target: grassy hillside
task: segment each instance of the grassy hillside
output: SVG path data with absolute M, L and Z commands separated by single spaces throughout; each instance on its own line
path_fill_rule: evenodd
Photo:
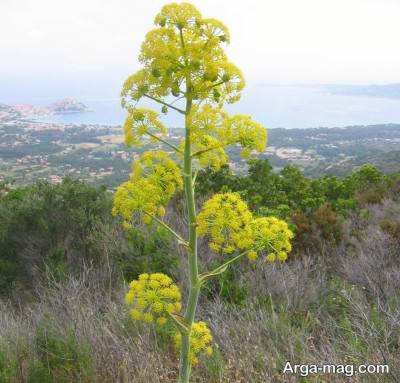
M 287 263 L 245 262 L 236 266 L 219 281 L 215 280 L 206 289 L 199 314 L 209 322 L 217 346 L 211 358 L 202 360 L 200 366 L 195 368 L 193 381 L 198 383 L 237 382 L 343 382 L 345 378 L 339 375 L 316 375 L 305 377 L 281 374 L 287 360 L 295 363 L 364 364 L 389 364 L 390 374 L 356 375 L 351 380 L 357 382 L 395 382 L 400 373 L 400 334 L 398 320 L 400 313 L 400 231 L 399 178 L 386 176 L 370 166 L 364 167 L 343 180 L 327 177 L 312 181 L 295 168 L 289 167 L 278 174 L 272 172 L 268 162 L 257 161 L 250 164 L 249 176 L 235 177 L 227 167 L 216 173 L 199 174 L 198 183 L 208 182 L 199 192 L 204 196 L 223 187 L 240 192 L 256 214 L 272 211 L 290 221 L 296 233 L 293 251 Z M 96 189 L 81 182 L 66 178 L 60 185 L 41 183 L 21 188 L 2 184 L 0 196 L 0 382 L 173 382 L 176 377 L 176 352 L 166 340 L 165 330 L 132 322 L 123 301 L 128 282 L 143 272 L 162 271 L 175 277 L 185 271 L 182 249 L 174 246 L 167 232 L 151 230 L 142 235 L 134 229 L 123 231 L 118 219 L 111 217 L 111 194 L 103 189 Z M 181 208 L 181 199 L 177 196 L 167 213 L 167 220 L 173 227 L 182 228 L 182 223 L 174 213 Z M 200 249 L 202 263 L 209 266 L 217 262 L 202 243 Z

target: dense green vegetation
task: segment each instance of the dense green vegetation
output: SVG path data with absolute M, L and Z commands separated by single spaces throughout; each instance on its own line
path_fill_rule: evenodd
M 399 176 L 385 175 L 368 164 L 343 179 L 329 176 L 311 180 L 295 167 L 288 166 L 276 174 L 266 160 L 249 162 L 249 174 L 236 177 L 227 166 L 217 172 L 205 171 L 198 175 L 198 191 L 203 197 L 221 190 L 238 191 L 256 214 L 273 213 L 289 220 L 296 233 L 293 252 L 286 265 L 277 265 L 244 263 L 236 266 L 219 281 L 210 285 L 204 297 L 203 315 L 211 317 L 216 324 L 213 328 L 218 346 L 206 369 L 194 370 L 194 382 L 269 382 L 282 380 L 282 366 L 288 358 L 294 362 L 376 363 L 389 364 L 392 374 L 364 376 L 362 382 L 395 382 L 398 375 L 400 335 L 396 319 L 400 313 L 399 257 L 400 249 Z M 95 188 L 79 181 L 67 178 L 57 185 L 41 182 L 24 187 L 1 184 L 0 191 L 0 281 L 1 297 L 0 328 L 0 382 L 110 382 L 116 380 L 146 382 L 172 382 L 175 376 L 175 355 L 161 335 L 156 342 L 153 330 L 146 331 L 129 319 L 127 312 L 120 312 L 124 284 L 142 272 L 158 270 L 175 276 L 182 272 L 182 260 L 167 233 L 151 229 L 144 235 L 133 229 L 123 231 L 118 220 L 111 216 L 111 194 L 103 188 Z M 173 212 L 183 207 L 178 196 L 167 213 L 167 219 L 174 228 L 182 225 Z M 327 382 L 328 376 L 305 378 L 304 382 Z M 210 266 L 214 261 L 205 253 L 203 261 Z M 170 371 L 165 377 L 160 371 Z
M 38 182 L 31 186 L 10 188 L 3 184 L 0 200 L 0 293 L 33 289 L 45 271 L 49 270 L 56 278 L 62 278 L 81 271 L 85 265 L 96 264 L 106 261 L 111 262 L 129 278 L 136 277 L 140 272 L 154 268 L 168 270 L 176 264 L 169 250 L 170 245 L 168 235 L 160 231 L 149 235 L 145 238 L 136 231 L 123 233 L 119 230 L 116 234 L 121 237 L 115 248 L 111 242 L 106 249 L 102 240 L 106 231 L 108 236 L 114 232 L 119 222 L 111 216 L 111 194 L 103 187 L 95 188 L 84 183 L 70 178 L 65 178 L 61 184 L 53 185 L 47 182 Z
M 61 184 L 55 185 L 45 182 L 38 182 L 31 186 L 11 188 L 6 193 L 6 185 L 2 186 L 0 201 L 0 292 L 6 292 L 19 287 L 32 288 L 37 278 L 47 268 L 57 275 L 69 274 L 81 270 L 83 265 L 103 261 L 104 251 L 97 240 L 107 231 L 117 231 L 121 242 L 114 249 L 110 248 L 110 259 L 130 278 L 136 277 L 140 272 L 152 270 L 171 271 L 176 263 L 168 253 L 171 247 L 170 238 L 161 229 L 145 237 L 136 230 L 131 230 L 124 233 L 117 229 L 118 221 L 111 216 L 111 195 L 104 187 L 96 188 L 66 177 Z M 398 179 L 394 176 L 388 177 L 370 165 L 365 165 L 344 179 L 328 176 L 317 179 L 309 179 L 295 166 L 288 166 L 278 173 L 274 173 L 268 160 L 251 160 L 249 164 L 249 173 L 245 176 L 235 176 L 227 166 L 216 172 L 211 170 L 199 172 L 197 192 L 205 198 L 209 194 L 227 190 L 239 192 L 256 214 L 272 214 L 288 220 L 297 234 L 294 252 L 299 254 L 316 245 L 320 237 L 339 241 L 342 237 L 341 225 L 344 218 L 360 212 L 360 206 L 366 203 L 378 203 L 390 194 Z
M 398 177 L 394 175 L 388 177 L 371 165 L 365 165 L 343 179 L 339 179 L 334 176 L 326 176 L 316 179 L 307 178 L 297 167 L 291 165 L 286 167 L 278 173 L 274 172 L 268 160 L 251 160 L 249 164 L 249 171 L 247 176 L 234 176 L 227 165 L 217 172 L 205 171 L 198 176 L 199 192 L 205 194 L 229 189 L 241 193 L 254 212 L 262 214 L 269 214 L 290 220 L 297 235 L 295 240 L 297 244 L 294 251 L 298 253 L 314 246 L 321 236 L 326 240 L 331 239 L 338 241 L 342 238 L 341 222 L 347 217 L 360 212 L 360 208 L 363 204 L 378 203 L 389 195 L 391 189 L 398 181 Z

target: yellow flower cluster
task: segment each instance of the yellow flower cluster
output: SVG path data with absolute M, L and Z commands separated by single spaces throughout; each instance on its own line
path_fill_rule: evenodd
M 146 134 L 152 141 L 166 132 L 166 128 L 158 119 L 158 113 L 150 110 L 133 106 L 144 96 L 161 102 L 167 97 L 190 97 L 193 101 L 191 113 L 188 117 L 191 134 L 192 151 L 200 154 L 196 157 L 201 167 L 211 167 L 218 169 L 227 162 L 228 158 L 224 150 L 225 146 L 235 144 L 242 146 L 242 155 L 247 156 L 252 150 L 263 151 L 266 144 L 266 130 L 248 116 L 238 115 L 231 118 L 221 108 L 225 102 L 232 103 L 240 98 L 240 93 L 244 86 L 244 81 L 240 70 L 227 59 L 222 44 L 229 43 L 230 38 L 228 30 L 220 21 L 210 18 L 203 18 L 198 10 L 193 5 L 186 3 L 173 3 L 163 7 L 155 19 L 155 23 L 158 27 L 148 32 L 142 45 L 139 59 L 144 67 L 132 75 L 125 81 L 121 95 L 122 106 L 127 108 L 129 113 L 124 125 L 126 141 L 128 145 L 139 145 Z M 168 108 L 165 104 L 162 111 L 167 112 Z M 188 75 L 191 79 L 190 84 L 186 83 Z
M 130 108 L 128 115 L 124 123 L 123 128 L 125 136 L 125 141 L 128 146 L 140 146 L 142 142 L 142 137 L 147 135 L 150 139 L 150 142 L 154 143 L 158 140 L 153 136 L 164 135 L 167 133 L 167 128 L 158 120 L 159 114 L 152 110 L 143 108 Z
M 130 227 L 129 222 L 142 219 L 146 223 L 150 223 L 152 218 L 148 215 L 143 215 L 143 211 L 151 215 L 156 215 L 162 207 L 161 205 L 159 192 L 160 190 L 156 185 L 152 184 L 147 180 L 144 179 L 133 182 L 130 180 L 123 183 L 119 186 L 114 194 L 112 211 L 113 215 L 120 214 L 124 219 L 124 227 Z
M 254 219 L 246 204 L 237 193 L 218 193 L 205 202 L 197 218 L 199 236 L 206 235 L 210 237 L 210 249 L 214 251 L 229 254 L 236 250 L 251 249 L 248 254 L 248 258 L 252 260 L 256 259 L 260 251 L 267 252 L 266 260 L 272 262 L 276 260 L 285 261 L 292 248 L 290 240 L 294 237 L 293 233 L 288 227 L 286 222 L 275 217 L 266 217 Z
M 157 215 L 162 216 L 165 214 L 165 206 L 176 191 L 182 188 L 183 182 L 181 172 L 179 168 L 166 152 L 158 151 L 151 151 L 143 153 L 139 160 L 134 162 L 130 180 L 121 184 L 115 192 L 112 211 L 114 215 L 120 214 L 125 219 L 125 226 L 129 225 L 129 222 L 142 219 L 144 223 L 151 223 L 152 217 Z
M 253 149 L 261 153 L 265 148 L 267 140 L 267 132 L 264 126 L 258 123 L 253 121 L 250 116 L 244 115 L 236 115 L 230 118 L 229 125 L 233 138 L 233 142 L 238 143 L 242 147 L 241 154 L 244 157 L 248 157 Z
M 196 105 L 193 105 L 189 118 L 192 152 L 196 153 L 195 158 L 198 160 L 200 167 L 211 167 L 217 171 L 229 159 L 225 151 L 225 147 L 230 145 L 237 144 L 242 147 L 241 155 L 248 156 L 253 150 L 261 152 L 265 149 L 267 137 L 266 129 L 262 125 L 255 122 L 248 116 L 242 115 L 236 115 L 231 117 L 224 111 L 209 104 L 205 104 L 200 107 Z M 182 149 L 184 146 L 184 140 L 181 144 Z
M 162 8 L 160 12 L 155 18 L 154 23 L 163 27 L 170 27 L 172 28 L 177 27 L 181 29 L 192 27 L 201 19 L 201 15 L 199 11 L 190 3 L 183 2 L 179 4 L 177 3 L 172 3 L 167 5 Z
M 253 243 L 257 249 L 267 251 L 266 260 L 269 262 L 273 262 L 276 260 L 283 262 L 285 261 L 292 248 L 290 240 L 293 238 L 294 234 L 288 227 L 286 222 L 275 217 L 264 217 L 260 218 L 257 218 L 252 221 L 250 225 L 251 231 L 253 234 Z M 251 260 L 257 258 L 257 251 L 251 251 L 248 256 Z
M 190 335 L 190 346 L 189 357 L 191 364 L 198 364 L 198 355 L 202 353 L 208 356 L 212 355 L 213 351 L 211 344 L 213 338 L 209 329 L 204 321 L 200 321 L 192 324 Z M 181 334 L 177 332 L 174 339 L 175 346 L 178 350 L 181 344 Z
M 198 165 L 203 168 L 210 167 L 216 170 L 220 169 L 221 166 L 227 162 L 228 158 L 223 147 L 227 145 L 227 140 L 224 136 L 226 132 L 224 125 L 228 119 L 228 115 L 219 108 L 215 108 L 208 104 L 206 104 L 201 107 L 194 105 L 188 118 L 190 127 L 190 136 L 192 152 L 197 154 L 194 159 L 198 161 Z M 186 141 L 184 139 L 179 146 L 183 149 Z
M 203 18 L 199 11 L 192 5 L 187 3 L 174 3 L 164 6 L 155 19 L 156 28 L 148 32 L 142 45 L 139 60 L 143 64 L 143 68 L 128 78 L 125 83 L 121 95 L 123 106 L 127 106 L 131 100 L 136 101 L 145 96 L 160 98 L 172 95 L 178 97 L 186 92 L 185 82 L 187 74 L 196 72 L 196 76 L 191 76 L 191 84 L 188 90 L 194 100 L 200 99 L 221 105 L 225 102 L 234 102 L 240 98 L 240 93 L 244 86 L 244 81 L 240 70 L 227 59 L 222 44 L 229 43 L 230 38 L 228 30 L 220 21 L 210 18 Z
M 142 179 L 146 179 L 152 184 L 157 185 L 160 189 L 159 193 L 161 201 L 164 203 L 168 202 L 175 192 L 183 187 L 183 181 L 181 171 L 176 163 L 170 157 L 165 151 L 147 151 L 142 154 L 139 160 L 133 163 L 131 178 L 134 181 L 138 181 Z
M 162 273 L 157 273 L 149 274 L 145 273 L 140 275 L 138 279 L 131 282 L 129 286 L 129 290 L 125 297 L 125 304 L 133 307 L 130 311 L 131 317 L 135 320 L 142 320 L 149 323 L 154 321 L 159 325 L 164 325 L 168 320 L 170 314 L 178 313 L 181 309 L 181 294 L 179 289 L 172 281 L 170 277 Z
M 217 193 L 212 198 L 205 202 L 197 218 L 198 228 L 199 235 L 207 235 L 211 238 L 210 249 L 216 252 L 220 251 L 226 254 L 230 254 L 237 249 L 242 249 L 247 248 L 252 245 L 252 236 L 249 230 L 252 219 L 252 215 L 246 204 L 237 193 Z
M 210 167 L 216 170 L 220 170 L 221 166 L 227 163 L 228 157 L 220 141 L 216 138 L 208 135 L 205 135 L 198 138 L 192 146 L 198 152 L 203 152 L 197 156 L 198 160 L 199 167 L 205 168 Z
M 124 83 L 121 93 L 121 106 L 128 109 L 128 110 L 135 107 L 137 101 L 139 101 L 146 93 L 154 97 L 162 97 L 168 94 L 167 89 L 164 89 L 158 85 L 158 79 L 153 76 L 149 73 L 147 69 L 141 69 L 129 76 Z M 135 102 L 130 103 L 131 99 Z
M 230 137 L 225 136 L 229 134 L 228 127 L 229 115 L 224 111 L 209 104 L 205 104 L 201 106 L 193 105 L 189 118 L 191 131 L 191 138 L 195 143 L 196 138 L 208 135 L 221 139 L 224 143 L 230 141 Z

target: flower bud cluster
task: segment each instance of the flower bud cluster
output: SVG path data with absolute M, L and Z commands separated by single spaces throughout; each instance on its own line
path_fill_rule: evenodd
M 213 348 L 212 350 L 211 343 L 213 338 L 209 329 L 204 321 L 200 321 L 192 324 L 192 327 L 190 333 L 190 346 L 189 357 L 191 364 L 197 364 L 199 360 L 198 358 L 200 354 L 205 354 L 203 355 L 210 356 L 213 352 Z M 181 345 L 181 334 L 177 333 L 174 339 L 175 346 L 178 350 Z
M 249 225 L 252 220 L 252 215 L 246 204 L 237 193 L 218 193 L 204 203 L 203 207 L 197 218 L 198 228 L 199 235 L 208 235 L 211 239 L 209 246 L 212 251 L 228 254 L 232 253 L 237 249 L 243 249 L 249 247 L 252 243 L 252 238 L 249 231 Z
M 151 135 L 165 135 L 167 132 L 167 128 L 158 120 L 159 114 L 151 109 L 141 108 L 128 108 L 129 113 L 125 120 L 123 127 L 125 137 L 125 141 L 128 146 L 133 146 L 140 147 L 142 143 L 142 138 L 147 135 L 152 143 L 156 142 L 155 138 L 151 137 Z
M 160 151 L 148 151 L 143 153 L 140 159 L 134 162 L 130 180 L 120 185 L 114 195 L 113 212 L 114 215 L 120 214 L 124 218 L 126 227 L 137 218 L 148 224 L 152 222 L 152 216 L 158 215 L 162 217 L 165 213 L 165 207 L 175 192 L 183 187 L 183 182 L 181 172 L 178 166 L 169 156 L 166 152 Z
M 160 99 L 170 96 L 178 98 L 189 90 L 193 100 L 206 100 L 221 107 L 226 102 L 231 103 L 238 100 L 244 85 L 244 79 L 239 69 L 229 61 L 222 47 L 229 42 L 230 38 L 228 28 L 221 22 L 211 18 L 203 18 L 199 11 L 193 6 L 187 3 L 165 5 L 155 19 L 156 28 L 148 32 L 142 44 L 139 60 L 143 67 L 129 77 L 125 82 L 121 94 L 122 106 L 126 108 L 133 105 L 143 97 Z M 187 73 L 196 73 L 192 76 L 190 87 L 186 90 L 184 86 Z
M 215 252 L 221 252 L 228 255 L 236 250 L 250 249 L 247 255 L 250 260 L 255 260 L 260 252 L 266 253 L 266 260 L 272 262 L 276 260 L 285 261 L 292 248 L 290 241 L 293 237 L 293 233 L 289 228 L 286 222 L 275 217 L 270 217 L 254 218 L 247 205 L 240 197 L 237 193 L 218 193 L 204 203 L 203 207 L 197 217 L 198 229 L 199 235 L 207 235 L 210 239 L 209 248 Z
M 125 297 L 125 303 L 132 307 L 130 314 L 134 320 L 142 320 L 149 323 L 154 321 L 159 325 L 163 325 L 169 320 L 169 315 L 179 313 L 181 309 L 181 294 L 179 288 L 175 285 L 170 277 L 162 273 L 157 273 L 149 274 L 145 273 L 140 275 L 138 279 L 131 282 L 129 286 L 129 290 Z
M 204 168 L 209 167 L 217 170 L 228 161 L 228 156 L 225 151 L 225 147 L 232 145 L 239 145 L 241 148 L 241 155 L 246 158 L 254 151 L 262 152 L 265 148 L 267 140 L 267 133 L 265 128 L 260 124 L 252 120 L 250 116 L 240 114 L 231 117 L 220 108 L 214 107 L 210 104 L 204 104 L 200 106 L 194 105 L 189 116 L 190 126 L 190 136 L 193 153 L 197 153 L 195 157 L 199 165 Z M 179 147 L 184 148 L 184 139 Z
M 169 200 L 177 190 L 182 188 L 183 184 L 182 175 L 178 166 L 165 151 L 147 151 L 142 154 L 139 160 L 134 162 L 132 169 L 131 180 L 136 181 L 143 179 L 147 179 L 150 183 L 159 187 L 160 200 L 165 203 L 169 201 Z
M 292 249 L 290 240 L 295 236 L 289 228 L 286 222 L 275 217 L 272 216 L 268 217 L 257 218 L 252 221 L 250 225 L 251 231 L 253 234 L 253 243 L 255 247 L 266 253 L 266 260 L 269 262 L 273 262 L 276 260 L 283 262 L 287 260 L 288 254 Z M 249 252 L 248 256 L 251 260 L 257 258 L 257 251 Z

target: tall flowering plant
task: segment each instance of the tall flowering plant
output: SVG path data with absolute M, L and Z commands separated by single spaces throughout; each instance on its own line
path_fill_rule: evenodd
M 143 274 L 131 282 L 126 298 L 132 318 L 161 326 L 170 323 L 176 327 L 176 333 L 172 340 L 180 352 L 179 383 L 189 383 L 191 367 L 198 363 L 200 355 L 212 355 L 212 334 L 204 321 L 195 321 L 196 309 L 201 288 L 211 278 L 220 275 L 233 263 L 244 257 L 254 261 L 262 254 L 270 263 L 276 260 L 285 261 L 291 249 L 290 241 L 293 236 L 286 223 L 274 217 L 254 217 L 238 193 L 218 193 L 205 202 L 200 211 L 196 212 L 195 193 L 195 181 L 198 170 L 207 167 L 218 169 L 229 160 L 224 148 L 233 145 L 241 146 L 241 156 L 247 157 L 254 152 L 261 152 L 265 149 L 267 137 L 266 129 L 246 115 L 228 115 L 223 108 L 225 103 L 232 103 L 238 100 L 244 85 L 244 80 L 239 69 L 229 61 L 223 47 L 230 42 L 229 30 L 219 21 L 211 18 L 204 18 L 194 6 L 188 3 L 173 3 L 163 7 L 155 19 L 156 28 L 148 32 L 142 45 L 139 57 L 142 68 L 133 74 L 125 81 L 121 95 L 122 105 L 128 112 L 123 128 L 127 145 L 136 146 L 143 144 L 163 144 L 170 151 L 146 151 L 133 164 L 130 178 L 119 186 L 114 196 L 113 214 L 123 216 L 125 227 L 141 222 L 148 225 L 160 225 L 169 231 L 186 250 L 189 286 L 184 307 L 181 302 L 181 292 L 171 278 L 161 273 Z M 187 239 L 164 221 L 166 207 L 174 194 L 184 188 L 188 230 Z M 168 141 L 167 129 L 159 118 L 159 113 L 151 109 L 140 107 L 139 102 L 146 99 L 160 105 L 162 113 L 179 113 L 182 117 L 185 130 L 184 138 L 177 146 Z M 220 258 L 220 266 L 213 270 L 204 271 L 199 264 L 197 240 L 202 236 L 208 238 L 210 251 Z

